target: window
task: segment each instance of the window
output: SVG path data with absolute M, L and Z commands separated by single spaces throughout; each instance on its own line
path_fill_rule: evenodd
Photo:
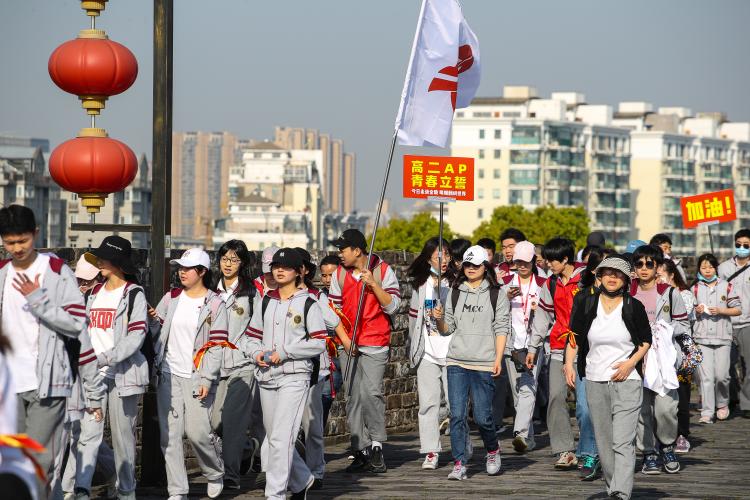
M 501 150 L 499 149 L 495 149 L 493 155 L 495 159 L 500 159 L 501 157 Z
M 493 189 L 492 195 L 493 199 L 497 199 L 496 200 L 500 198 L 500 189 Z
M 464 116 L 464 112 L 457 112 L 456 115 L 457 118 L 463 118 Z
M 477 191 L 477 195 L 478 199 L 483 199 L 484 197 L 484 189 L 480 188 Z
M 485 130 L 483 129 L 479 129 L 479 139 L 484 139 L 485 137 Z
M 485 157 L 484 151 L 485 150 L 482 149 L 478 150 L 478 158 L 480 159 L 484 159 Z
M 512 170 L 510 173 L 510 183 L 517 185 L 538 185 L 539 181 L 539 170 L 535 169 L 531 170 Z
M 495 129 L 494 132 L 494 138 L 497 139 L 501 139 L 501 132 L 503 132 L 499 129 Z
M 478 172 L 478 178 L 480 179 L 484 179 L 484 169 L 479 168 L 477 172 Z
M 480 219 L 484 218 L 483 217 L 483 209 L 479 208 L 478 210 L 477 208 L 477 217 Z
M 495 168 L 494 170 L 493 168 L 493 178 L 496 179 L 500 179 L 500 170 L 499 168 Z

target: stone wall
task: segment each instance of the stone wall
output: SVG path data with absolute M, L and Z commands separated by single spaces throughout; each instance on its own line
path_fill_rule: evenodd
M 387 402 L 386 423 L 389 432 L 401 432 L 415 429 L 417 424 L 418 405 L 415 370 L 410 370 L 408 362 L 408 311 L 412 288 L 407 284 L 406 269 L 414 257 L 411 253 L 396 251 L 388 251 L 380 254 L 382 258 L 392 266 L 399 280 L 402 297 L 400 309 L 393 319 L 394 329 L 391 338 L 391 352 L 384 379 L 384 393 Z M 330 413 L 326 431 L 327 441 L 336 442 L 347 440 L 349 435 L 346 423 L 345 392 L 343 388 L 338 394 Z M 147 296 L 151 296 L 147 286 L 150 281 L 150 264 L 148 250 L 134 250 L 134 261 L 139 270 L 138 279 L 147 287 Z M 78 248 L 58 248 L 49 250 L 65 260 L 73 267 L 79 258 L 87 249 Z M 185 446 L 189 468 L 197 466 L 190 447 Z M 254 252 L 256 262 L 253 267 L 253 275 L 260 275 L 260 252 Z M 209 252 L 213 265 L 213 271 L 218 273 L 215 252 Z M 315 255 L 317 263 L 328 253 L 319 251 Z M 183 250 L 173 250 L 171 258 L 179 258 Z M 139 418 L 138 436 L 140 441 L 142 430 Z

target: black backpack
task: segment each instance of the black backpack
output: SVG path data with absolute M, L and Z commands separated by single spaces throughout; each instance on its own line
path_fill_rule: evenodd
M 304 307 L 303 318 L 306 335 L 305 336 L 305 340 L 309 340 L 311 338 L 309 332 L 307 321 L 309 311 L 317 302 L 311 297 L 307 297 Z M 311 387 L 317 384 L 320 368 L 320 356 L 317 356 L 311 359 L 313 365 L 313 369 L 311 374 L 310 385 Z M 263 296 L 262 303 L 262 318 L 264 318 L 267 307 L 271 299 L 267 294 Z
M 493 322 L 494 322 L 496 312 L 496 308 L 499 296 L 500 287 L 490 286 L 490 301 L 492 306 Z M 451 292 L 451 300 L 452 308 L 455 314 L 456 308 L 460 294 L 460 288 L 453 288 Z

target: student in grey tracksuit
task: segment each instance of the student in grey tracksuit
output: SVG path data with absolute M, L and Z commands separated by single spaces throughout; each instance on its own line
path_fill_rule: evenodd
M 222 453 L 225 469 L 224 486 L 230 489 L 239 489 L 243 460 L 247 456 L 251 464 L 255 456 L 260 450 L 260 444 L 264 437 L 258 390 L 254 375 L 254 367 L 249 359 L 238 349 L 224 349 L 221 370 L 221 378 L 217 391 L 212 413 L 212 427 L 222 438 Z M 259 295 L 250 276 L 252 257 L 243 242 L 239 240 L 230 240 L 222 245 L 218 252 L 221 275 L 215 288 L 220 292 L 225 303 L 228 319 L 229 341 L 237 347 L 248 326 L 254 309 L 259 303 Z M 250 439 L 245 438 L 250 427 Z
M 681 364 L 681 349 L 675 338 L 679 336 L 691 332 L 686 308 L 679 291 L 667 284 L 657 283 L 657 268 L 663 264 L 663 252 L 657 247 L 648 245 L 637 248 L 632 256 L 636 277 L 630 288 L 630 294 L 643 303 L 652 326 L 661 320 L 673 327 L 672 341 L 677 354 L 675 369 Z M 680 463 L 674 451 L 674 446 L 678 436 L 678 417 L 679 395 L 677 389 L 672 389 L 662 396 L 645 387 L 637 431 L 638 447 L 644 454 L 642 472 L 646 474 L 656 474 L 660 472 L 657 461 L 660 454 L 666 473 L 677 473 L 680 469 Z
M 12 349 L 7 358 L 10 367 L 23 372 L 24 388 L 15 381 L 18 414 L 17 431 L 28 435 L 45 447 L 45 451 L 35 456 L 48 479 L 47 484 L 40 484 L 40 494 L 45 495 L 49 492 L 54 475 L 55 457 L 59 455 L 66 403 L 66 398 L 70 396 L 73 379 L 67 348 L 77 339 L 80 343 L 78 370 L 83 380 L 88 410 L 100 409 L 103 392 L 102 385 L 96 383 L 96 361 L 86 329 L 86 314 L 82 296 L 73 273 L 63 260 L 52 254 L 39 254 L 33 246 L 38 229 L 33 212 L 25 206 L 11 205 L 0 209 L 0 232 L 5 250 L 12 258 L 0 261 L 0 317 L 3 331 L 9 337 Z M 23 343 L 24 336 L 37 338 L 34 351 L 28 343 Z M 14 372 L 14 377 L 19 378 L 19 373 Z
M 719 266 L 718 273 L 720 278 L 731 283 L 741 302 L 741 315 L 732 317 L 733 335 L 738 354 L 746 368 L 744 380 L 738 381 L 739 403 L 742 416 L 746 418 L 750 417 L 750 229 L 742 228 L 735 235 L 735 255 L 730 259 L 724 262 Z
M 135 498 L 136 423 L 140 396 L 145 392 L 149 382 L 149 373 L 147 360 L 140 350 L 146 335 L 147 305 L 144 288 L 130 281 L 137 271 L 131 260 L 131 246 L 129 241 L 119 236 L 107 236 L 99 247 L 86 255 L 88 261 L 97 265 L 106 281 L 98 285 L 87 295 L 86 309 L 89 320 L 89 332 L 95 351 L 100 375 L 106 385 L 106 395 L 102 404 L 103 418 L 108 414 L 114 451 L 117 476 L 118 498 Z M 90 491 L 100 445 L 104 435 L 104 418 L 99 420 L 84 418 L 81 422 L 75 485 L 78 497 L 85 498 Z
M 741 315 L 741 303 L 733 286 L 717 276 L 718 261 L 713 255 L 705 254 L 698 258 L 698 283 L 692 288 L 696 299 L 696 319 L 693 332 L 694 341 L 702 347 L 703 359 L 699 367 L 701 396 L 702 395 L 701 423 L 712 423 L 714 416 L 721 420 L 726 420 L 729 415 L 729 386 L 730 376 L 729 372 L 732 337 L 732 328 L 731 317 Z
M 263 467 L 266 472 L 266 499 L 286 499 L 287 488 L 293 492 L 293 498 L 304 497 L 307 491 L 313 484 L 314 478 L 306 464 L 296 451 L 294 444 L 307 400 L 314 365 L 313 360 L 323 354 L 327 334 L 320 306 L 309 294 L 302 281 L 302 260 L 298 252 L 291 248 L 282 248 L 273 256 L 272 265 L 274 277 L 279 285 L 277 289 L 267 293 L 261 306 L 254 310 L 253 317 L 241 344 L 241 349 L 256 365 L 256 379 L 259 384 L 268 451 Z
M 204 476 L 208 481 L 208 497 L 217 498 L 223 489 L 224 467 L 216 441 L 211 429 L 210 414 L 218 384 L 224 347 L 228 341 L 227 311 L 220 296 L 211 290 L 210 259 L 203 249 L 194 248 L 186 251 L 180 259 L 173 260 L 172 264 L 179 266 L 179 275 L 183 288 L 173 289 L 162 298 L 155 311 L 150 311 L 151 325 L 155 346 L 155 364 L 159 379 L 157 390 L 157 401 L 160 424 L 161 447 L 164 454 L 170 498 L 186 500 L 189 489 L 183 449 L 183 434 L 187 435 Z M 202 352 L 203 356 L 197 369 L 195 363 Z

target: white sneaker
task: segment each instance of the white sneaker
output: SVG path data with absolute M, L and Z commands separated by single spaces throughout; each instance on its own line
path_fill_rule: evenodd
M 449 473 L 448 478 L 450 480 L 457 480 L 459 481 L 467 479 L 467 475 L 466 468 L 462 463 L 457 461 L 454 465 L 453 470 Z
M 208 481 L 207 490 L 207 494 L 209 498 L 216 498 L 220 496 L 223 490 L 223 477 L 213 480 Z
M 422 469 L 428 469 L 435 470 L 438 466 L 439 454 L 435 453 L 428 453 L 426 456 L 424 461 L 422 465 Z
M 501 460 L 499 447 L 497 451 L 491 452 L 486 455 L 486 470 L 487 474 L 492 476 L 498 474 L 501 468 Z
M 75 498 L 75 494 L 72 492 L 65 492 L 63 496 L 63 500 L 74 500 Z

